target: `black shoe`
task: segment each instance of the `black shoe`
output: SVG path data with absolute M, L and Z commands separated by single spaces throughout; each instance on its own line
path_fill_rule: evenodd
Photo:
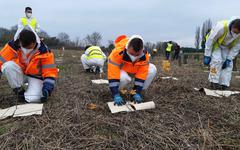
M 18 96 L 18 102 L 23 103 L 30 103 L 25 100 L 25 96 Z
M 95 74 L 99 74 L 100 72 L 100 68 L 101 67 L 97 66 L 95 72 Z
M 91 73 L 91 69 L 85 69 L 86 74 L 87 73 Z
M 23 87 L 19 87 L 21 88 L 17 88 L 13 89 L 13 92 L 17 95 L 24 95 L 25 91 Z
M 17 88 L 13 89 L 13 91 L 17 96 L 19 102 L 27 102 L 25 100 L 25 96 L 24 95 L 25 91 L 23 87 L 19 87 L 21 88 Z
M 212 90 L 219 90 L 223 88 L 217 83 L 213 83 L 211 82 L 210 86 Z
M 229 88 L 229 87 L 225 85 L 221 85 L 223 91 L 224 90 L 228 90 Z

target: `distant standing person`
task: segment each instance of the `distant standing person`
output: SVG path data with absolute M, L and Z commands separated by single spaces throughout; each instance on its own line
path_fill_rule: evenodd
M 18 28 L 16 33 L 14 37 L 15 42 L 17 40 L 20 33 L 23 29 L 31 30 L 35 32 L 36 33 L 40 33 L 40 27 L 36 19 L 37 18 L 32 17 L 32 8 L 30 7 L 26 7 L 25 10 L 25 17 L 20 18 L 18 22 Z
M 166 60 L 169 60 L 171 52 L 172 52 L 173 43 L 174 42 L 170 41 L 167 43 L 166 52 Z
M 173 60 L 176 60 L 174 59 L 178 60 L 180 51 L 180 47 L 177 43 L 177 45 L 174 49 L 174 53 Z
M 240 47 L 240 17 L 235 17 L 230 20 L 227 20 L 219 22 L 217 24 L 212 30 L 206 42 L 206 45 L 204 57 L 204 64 L 206 65 L 210 65 L 210 69 L 209 80 L 211 84 L 211 88 L 214 89 L 219 89 L 226 90 L 230 85 L 231 77 L 232 79 L 233 60 L 237 55 L 239 53 Z

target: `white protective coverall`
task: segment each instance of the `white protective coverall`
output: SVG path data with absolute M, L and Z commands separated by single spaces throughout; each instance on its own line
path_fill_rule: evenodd
M 98 66 L 99 68 L 100 66 L 100 70 L 101 74 L 103 71 L 103 67 L 105 62 L 107 58 L 106 56 L 98 46 L 92 46 L 90 47 L 89 47 L 81 57 L 81 59 L 83 66 L 85 70 L 88 69 L 93 68 Z
M 28 87 L 26 92 L 24 93 L 25 99 L 28 103 L 40 102 L 41 96 L 42 98 L 42 93 L 43 81 L 35 78 L 25 76 L 22 70 L 19 65 L 12 61 L 7 61 L 9 62 L 4 63 L 1 69 L 2 72 L 6 77 L 8 81 L 10 86 L 12 89 L 17 88 L 18 88 L 24 85 L 24 83 L 28 83 Z M 40 46 L 40 39 L 34 30 L 30 27 L 30 28 L 34 33 L 36 36 L 37 41 L 38 45 L 36 49 L 38 49 Z M 32 51 L 28 51 L 21 49 L 22 50 L 24 55 L 23 54 L 24 59 L 23 57 L 24 61 L 27 57 L 27 54 L 31 52 Z M 25 28 L 22 28 L 20 32 L 24 29 Z M 18 34 L 17 39 L 19 36 Z
M 232 75 L 233 63 L 232 63 L 234 58 L 238 55 L 240 48 L 240 39 L 230 50 L 228 46 L 236 39 L 239 38 L 240 34 L 231 33 L 231 31 L 229 31 L 229 26 L 232 21 L 239 18 L 240 17 L 232 17 L 232 19 L 228 21 L 228 32 L 222 43 L 218 48 L 214 49 L 214 44 L 219 38 L 223 36 L 224 32 L 224 23 L 222 22 L 218 22 L 217 24 L 212 30 L 207 41 L 206 40 L 205 56 L 207 56 L 211 57 L 209 80 L 210 82 L 215 83 L 226 86 L 230 86 L 230 83 Z M 222 65 L 226 60 L 227 59 L 231 60 L 231 66 L 224 69 L 222 69 Z
M 147 78 L 144 83 L 143 88 L 143 90 L 149 89 L 148 88 L 152 82 L 155 77 L 157 73 L 157 69 L 155 65 L 150 63 L 149 66 L 149 68 Z M 121 69 L 120 76 L 120 82 L 119 89 L 123 89 L 125 88 L 131 83 L 132 79 L 127 72 L 126 72 L 122 70 Z
M 35 78 L 25 76 L 21 69 L 16 63 L 12 61 L 7 61 L 9 62 L 4 63 L 2 67 L 2 71 L 3 75 L 5 75 L 8 81 L 10 86 L 12 89 L 17 88 L 18 88 L 24 85 L 24 83 L 28 83 L 28 87 L 26 92 L 24 94 L 25 100 L 30 103 L 39 102 L 42 96 L 42 93 L 43 81 Z

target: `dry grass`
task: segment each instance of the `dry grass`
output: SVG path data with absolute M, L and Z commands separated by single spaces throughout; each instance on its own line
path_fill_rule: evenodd
M 239 96 L 233 96 L 229 98 L 216 98 L 206 96 L 193 90 L 193 87 L 204 87 L 208 86 L 207 79 L 207 74 L 203 72 L 200 65 L 178 67 L 174 64 L 174 76 L 180 78 L 178 82 L 156 79 L 152 86 L 145 93 L 145 101 L 153 100 L 156 104 L 157 108 L 152 110 L 129 113 L 111 114 L 105 102 L 112 101 L 110 93 L 107 85 L 93 85 L 89 80 L 97 78 L 95 75 L 89 75 L 85 74 L 80 62 L 80 52 L 70 51 L 65 54 L 63 62 L 59 64 L 61 70 L 55 93 L 51 98 L 44 106 L 44 112 L 42 116 L 35 116 L 19 118 L 11 118 L 0 121 L 0 149 L 124 149 L 128 150 L 133 149 L 230 149 L 240 149 L 240 103 Z M 8 107 L 15 104 L 15 98 L 10 91 L 5 80 L 0 80 L 0 103 L 1 107 Z M 238 81 L 234 80 L 233 89 L 240 90 Z M 92 110 L 87 107 L 91 103 L 97 104 L 97 109 Z M 154 63 L 159 67 L 160 63 L 159 58 L 155 58 Z

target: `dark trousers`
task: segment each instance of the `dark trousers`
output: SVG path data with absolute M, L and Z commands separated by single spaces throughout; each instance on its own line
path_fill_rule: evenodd
M 166 60 L 169 60 L 171 52 L 166 51 Z
M 178 60 L 179 56 L 179 52 L 175 52 L 173 58 L 174 61 L 175 59 Z

